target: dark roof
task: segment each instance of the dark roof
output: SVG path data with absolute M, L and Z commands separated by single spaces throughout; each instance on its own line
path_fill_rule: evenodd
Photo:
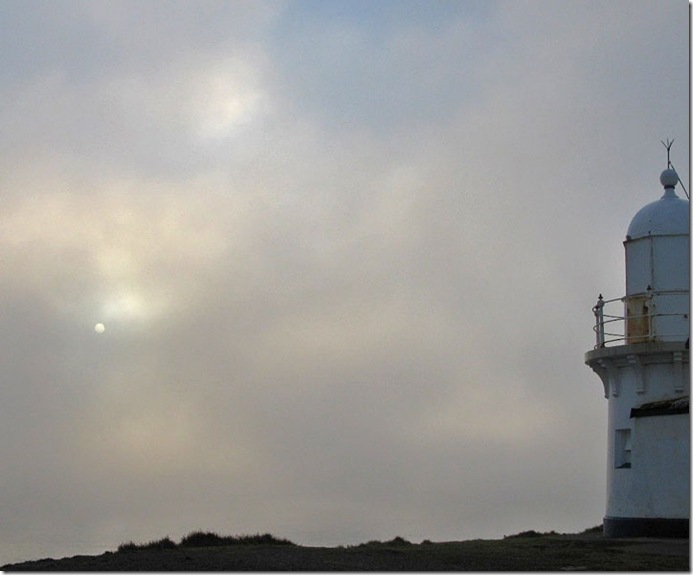
M 639 417 L 658 416 L 662 415 L 689 414 L 689 396 L 678 398 L 658 401 L 647 403 L 635 408 L 631 408 L 630 418 Z

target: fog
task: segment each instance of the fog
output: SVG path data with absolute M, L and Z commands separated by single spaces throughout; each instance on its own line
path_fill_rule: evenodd
M 306 545 L 351 544 L 400 536 L 415 542 L 499 537 L 525 530 L 578 531 L 601 523 L 605 504 L 606 402 L 599 378 L 582 361 L 594 344 L 592 307 L 598 295 L 620 297 L 624 290 L 623 240 L 632 215 L 662 194 L 658 179 L 667 162 L 661 140 L 673 137 L 672 162 L 689 188 L 689 6 L 684 1 L 463 1 L 399 2 L 29 1 L 4 1 L 0 10 L 0 130 L 2 217 L 0 228 L 0 360 L 1 562 L 113 550 L 122 542 L 181 537 L 197 528 L 231 534 L 266 532 Z

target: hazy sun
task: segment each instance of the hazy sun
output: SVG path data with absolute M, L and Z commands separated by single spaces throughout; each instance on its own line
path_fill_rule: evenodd
M 114 287 L 99 296 L 101 300 L 94 314 L 100 322 L 93 327 L 97 333 L 103 333 L 105 327 L 111 324 L 122 326 L 128 325 L 133 327 L 137 325 L 142 326 L 162 314 L 167 309 L 167 301 L 164 295 L 149 293 L 134 287 Z

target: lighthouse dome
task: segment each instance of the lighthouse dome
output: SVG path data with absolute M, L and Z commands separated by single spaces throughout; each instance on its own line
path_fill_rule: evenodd
M 675 170 L 667 169 L 660 175 L 660 181 L 665 190 L 663 195 L 659 200 L 649 203 L 638 211 L 630 223 L 627 233 L 627 239 L 632 240 L 649 236 L 688 235 L 690 228 L 689 202 L 677 196 L 674 187 L 679 180 Z

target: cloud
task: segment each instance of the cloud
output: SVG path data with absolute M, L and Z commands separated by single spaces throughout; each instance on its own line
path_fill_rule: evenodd
M 4 480 L 2 538 L 18 557 L 111 549 L 124 541 L 181 536 L 197 527 L 231 533 L 267 531 L 307 544 L 356 543 L 374 538 L 449 539 L 498 536 L 531 528 L 576 530 L 599 523 L 603 507 L 606 407 L 599 382 L 581 362 L 593 342 L 591 308 L 598 292 L 616 296 L 623 290 L 621 242 L 631 215 L 657 196 L 664 155 L 658 140 L 676 137 L 676 169 L 687 174 L 685 24 L 679 3 L 518 3 L 436 3 L 423 15 L 416 4 L 330 5 L 314 13 L 311 3 L 73 3 L 65 10 L 41 2 L 34 11 L 9 2 L 3 76 L 0 149 L 11 168 L 0 176 L 3 201 L 0 350 L 3 457 L 13 463 Z M 41 550 L 23 543 L 42 532 Z

